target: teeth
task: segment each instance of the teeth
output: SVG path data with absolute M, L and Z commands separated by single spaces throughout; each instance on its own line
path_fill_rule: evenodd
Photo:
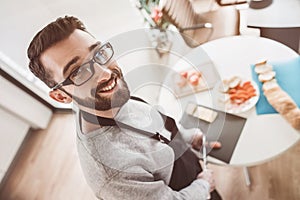
M 100 91 L 104 92 L 108 91 L 114 88 L 116 84 L 116 83 L 115 79 L 111 84 L 112 85 L 107 86 Z

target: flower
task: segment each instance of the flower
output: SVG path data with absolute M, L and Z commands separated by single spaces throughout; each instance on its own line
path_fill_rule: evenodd
M 161 10 L 157 7 L 155 7 L 152 12 L 151 14 L 151 18 L 153 19 L 156 24 L 159 24 L 162 19 L 163 14 Z
M 166 30 L 168 27 L 170 23 L 164 18 L 163 13 L 160 8 L 159 5 L 159 1 L 161 0 L 135 0 L 135 2 L 134 2 L 136 6 L 141 12 L 144 18 L 145 22 L 147 22 L 150 26 L 152 28 L 157 28 L 161 30 Z

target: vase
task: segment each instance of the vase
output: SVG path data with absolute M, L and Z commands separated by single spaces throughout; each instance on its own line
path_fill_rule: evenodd
M 163 56 L 164 54 L 169 53 L 170 50 L 172 46 L 172 33 L 171 31 L 154 28 L 150 28 L 152 29 L 149 29 L 149 35 L 151 44 L 155 49 L 159 55 L 159 56 Z

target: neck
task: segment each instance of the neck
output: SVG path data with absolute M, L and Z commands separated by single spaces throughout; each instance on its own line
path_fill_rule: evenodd
M 109 109 L 111 110 L 100 111 L 102 110 L 97 110 L 86 107 L 80 106 L 80 110 L 84 111 L 93 115 L 107 118 L 114 118 L 119 111 L 120 109 L 120 107 Z
M 101 111 L 85 107 L 80 106 L 79 109 L 93 115 L 101 117 L 110 118 L 114 118 L 120 109 L 119 107 L 117 108 L 113 108 L 109 110 L 103 111 Z M 87 121 L 81 116 L 81 123 L 82 131 L 85 135 L 86 134 L 97 129 L 101 127 L 100 125 L 94 124 Z

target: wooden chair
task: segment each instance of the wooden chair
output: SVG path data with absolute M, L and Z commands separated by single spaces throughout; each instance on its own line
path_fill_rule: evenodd
M 163 17 L 177 28 L 188 46 L 192 47 L 192 48 L 209 41 L 223 37 L 237 35 L 239 35 L 239 30 L 240 18 L 239 11 L 232 6 L 227 6 L 221 7 L 216 10 L 209 11 L 202 13 L 197 13 L 194 9 L 192 3 L 188 0 L 160 0 L 160 7 L 163 13 Z

